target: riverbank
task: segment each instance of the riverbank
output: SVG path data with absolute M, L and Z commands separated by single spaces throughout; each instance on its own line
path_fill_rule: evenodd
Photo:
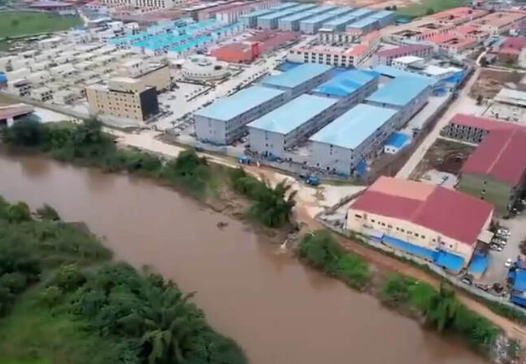
M 142 165 L 144 161 L 144 158 L 142 158 L 138 159 L 142 162 L 140 164 Z M 200 176 L 202 175 L 200 173 L 196 173 Z M 132 163 L 132 165 L 136 165 L 136 163 Z M 149 163 L 144 163 L 147 165 L 149 165 Z M 217 226 L 219 227 L 219 222 Z M 190 192 L 193 190 L 189 190 Z M 201 189 L 198 190 L 201 191 Z M 252 181 L 253 183 L 253 178 Z
M 10 204 L 0 198 L 0 363 L 79 363 L 102 364 L 123 362 L 137 364 L 148 360 L 152 363 L 178 363 L 182 361 L 225 364 L 247 363 L 244 354 L 232 340 L 217 333 L 208 324 L 202 311 L 190 302 L 191 296 L 182 292 L 176 284 L 151 271 L 138 272 L 126 263 L 111 261 L 112 254 L 91 232 L 81 225 L 62 222 L 54 209 L 49 206 L 37 210 L 36 217 L 23 202 Z
M 315 364 L 326 360 L 343 361 L 356 356 L 369 364 L 380 364 L 390 360 L 428 364 L 479 364 L 484 361 L 451 336 L 442 337 L 421 328 L 416 322 L 386 309 L 371 295 L 360 293 L 301 264 L 289 252 L 254 234 L 252 228 L 222 214 L 218 214 L 169 188 L 157 186 L 149 179 L 137 178 L 123 174 L 104 173 L 99 169 L 77 167 L 40 156 L 8 154 L 0 150 L 0 192 L 11 200 L 27 200 L 34 209 L 46 202 L 56 207 L 61 216 L 71 221 L 84 221 L 99 235 L 104 237 L 104 243 L 115 252 L 118 259 L 132 263 L 135 267 L 152 266 L 164 276 L 175 279 L 186 292 L 196 290 L 195 302 L 206 311 L 212 326 L 232 337 L 246 350 L 252 364 L 292 362 Z M 219 230 L 219 222 L 227 222 L 227 226 Z M 382 350 L 377 350 L 378 343 L 382 343 Z
M 328 230 L 319 230 L 302 238 L 298 246 L 297 253 L 301 261 L 329 275 L 341 280 L 352 288 L 369 293 L 381 301 L 384 305 L 420 322 L 427 328 L 451 335 L 459 336 L 469 345 L 495 363 L 514 363 L 526 361 L 519 341 L 508 338 L 502 329 L 478 313 L 468 308 L 457 296 L 455 290 L 443 281 L 437 289 L 432 285 L 408 276 L 399 273 L 380 271 L 373 265 L 354 253 L 347 251 L 342 247 Z

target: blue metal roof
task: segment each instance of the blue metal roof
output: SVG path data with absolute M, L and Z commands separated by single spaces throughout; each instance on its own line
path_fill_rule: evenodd
M 371 10 L 363 8 L 362 8 L 354 11 L 350 13 L 332 20 L 328 22 L 323 24 L 323 27 L 336 27 L 341 25 L 345 25 L 362 16 L 369 13 L 374 12 Z
M 289 71 L 282 73 L 278 75 L 270 76 L 264 79 L 262 83 L 268 85 L 284 87 L 289 88 L 294 88 L 315 77 L 331 70 L 332 68 L 331 66 L 313 63 L 305 63 L 300 66 L 296 67 Z
M 240 18 L 244 18 L 255 17 L 265 15 L 272 13 L 289 8 L 298 6 L 300 4 L 291 2 L 286 2 L 288 3 L 281 3 L 280 5 L 267 9 L 258 10 L 247 14 L 241 15 Z
M 379 21 L 376 17 L 370 16 L 368 17 L 367 17 L 352 23 L 346 27 L 355 28 L 363 28 Z
M 474 253 L 471 261 L 469 265 L 468 271 L 471 273 L 480 274 L 484 273 L 487 268 L 489 262 L 489 258 L 486 254 L 478 253 Z
M 444 251 L 437 251 L 434 258 L 434 263 L 445 268 L 449 270 L 458 271 L 463 267 L 464 263 L 464 258 L 458 255 Z
M 229 120 L 257 106 L 285 93 L 279 90 L 258 86 L 254 86 L 243 90 L 242 90 L 229 97 L 218 100 L 209 106 L 195 112 L 194 115 L 206 117 L 221 120 Z
M 401 148 L 402 147 L 407 143 L 410 138 L 407 134 L 399 132 L 393 132 L 388 138 L 385 143 L 386 146 L 392 146 L 397 148 Z
M 323 97 L 304 94 L 250 123 L 247 126 L 281 134 L 287 134 L 294 130 L 318 115 L 338 102 L 335 100 Z
M 366 70 L 352 69 L 339 74 L 328 81 L 317 87 L 314 91 L 315 92 L 321 93 L 332 96 L 345 97 L 355 92 L 374 79 L 379 75 L 371 71 Z
M 432 80 L 428 80 L 420 77 L 402 76 L 403 77 L 398 77 L 391 81 L 385 84 L 366 99 L 366 101 L 376 102 L 378 103 L 399 106 L 404 106 L 422 93 L 429 86 L 434 83 Z
M 351 12 L 354 9 L 351 7 L 340 7 L 325 13 L 306 19 L 302 20 L 301 23 L 314 24 L 325 21 L 337 16 L 346 14 Z
M 280 19 L 280 21 L 295 21 L 304 19 L 312 16 L 318 14 L 326 12 L 334 8 L 334 6 L 330 5 L 323 5 L 312 9 L 304 11 L 294 14 L 288 16 Z
M 377 19 L 382 19 L 391 16 L 395 15 L 393 11 L 382 10 L 380 11 L 379 11 L 370 16 L 371 17 L 373 17 Z
M 302 11 L 314 8 L 317 5 L 313 4 L 303 4 L 305 5 L 300 5 L 289 8 L 284 10 L 259 17 L 258 20 L 268 20 L 277 19 L 290 15 L 301 12 Z
M 397 114 L 396 110 L 390 109 L 364 104 L 359 104 L 354 107 L 313 135 L 310 139 L 312 141 L 330 144 L 350 149 L 355 149 L 369 137 L 374 132 Z
M 381 241 L 398 249 L 401 249 L 411 254 L 426 258 L 430 260 L 434 260 L 436 251 L 432 250 L 413 244 L 407 242 L 384 234 Z
M 519 268 L 517 268 L 515 278 L 513 285 L 513 289 L 515 290 L 522 291 L 522 292 L 526 291 L 526 270 Z

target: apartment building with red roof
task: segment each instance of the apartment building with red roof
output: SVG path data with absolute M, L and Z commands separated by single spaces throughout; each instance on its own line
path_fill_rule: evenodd
M 381 177 L 362 194 L 350 204 L 347 216 L 347 229 L 376 238 L 392 248 L 434 263 L 456 273 L 468 265 L 479 242 L 485 240 L 493 215 L 493 206 L 486 201 L 452 190 L 440 186 L 408 180 L 385 177 Z
M 469 157 L 461 169 L 460 180 L 458 187 L 461 191 L 492 203 L 499 214 L 506 215 L 514 206 L 516 200 L 520 198 L 524 189 L 526 173 L 526 129 L 522 127 L 511 128 L 507 127 L 493 129 L 485 136 L 477 148 Z
M 518 125 L 519 124 L 484 117 L 480 117 L 473 115 L 458 113 L 451 118 L 448 123 L 441 132 L 442 135 L 446 137 L 476 144 L 480 143 L 488 133 L 494 130 L 511 130 L 522 127 Z
M 410 45 L 387 49 L 376 52 L 373 58 L 373 65 L 392 65 L 392 61 L 397 58 L 401 57 L 410 56 L 414 56 L 423 58 L 427 59 L 431 57 L 433 53 L 433 46 L 420 44 L 416 44 L 414 45 Z

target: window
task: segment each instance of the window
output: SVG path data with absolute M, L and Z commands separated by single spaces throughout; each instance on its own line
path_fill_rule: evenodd
M 407 231 L 408 236 L 409 235 L 412 235 L 412 232 L 411 231 Z
M 405 231 L 404 229 L 400 229 L 400 230 L 403 234 Z
M 425 235 L 421 235 L 421 238 L 424 239 L 426 238 Z
M 390 225 L 387 225 L 388 228 L 392 228 L 394 226 Z
M 385 227 L 386 225 L 386 224 L 382 222 L 381 225 Z
M 372 221 L 370 222 L 375 223 L 375 220 L 373 219 L 370 220 Z
M 417 233 L 415 233 L 415 237 L 419 237 L 419 234 Z
M 396 231 L 399 231 L 400 230 L 397 226 L 396 229 Z

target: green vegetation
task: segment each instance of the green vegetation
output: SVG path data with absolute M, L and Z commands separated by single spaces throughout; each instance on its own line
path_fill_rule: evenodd
M 15 123 L 11 128 L 5 128 L 2 137 L 5 143 L 16 146 L 35 149 L 50 154 L 55 158 L 61 161 L 100 167 L 113 172 L 126 171 L 163 179 L 175 186 L 184 189 L 198 197 L 204 197 L 212 191 L 214 182 L 211 169 L 205 158 L 200 158 L 192 151 L 184 151 L 178 157 L 165 162 L 159 156 L 136 150 L 123 150 L 117 148 L 112 137 L 102 132 L 100 122 L 94 120 L 88 121 L 80 125 L 64 124 L 43 124 L 29 119 Z
M 280 227 L 289 222 L 290 216 L 295 203 L 294 199 L 296 195 L 296 191 L 290 192 L 291 185 L 287 185 L 285 181 L 280 182 L 273 189 L 268 181 L 264 179 L 261 181 L 254 177 L 247 174 L 242 168 L 230 170 L 230 179 L 233 189 L 249 198 L 254 202 L 250 209 L 251 215 L 264 225 L 270 227 Z
M 110 261 L 111 252 L 99 243 L 97 238 L 79 226 L 58 221 L 51 207 L 42 209 L 52 220 L 34 220 L 23 203 L 9 204 L 0 198 L 0 364 L 20 364 L 81 363 L 100 364 L 115 363 L 138 364 L 172 364 L 186 363 L 241 364 L 247 362 L 242 352 L 234 342 L 214 331 L 207 323 L 203 312 L 189 301 L 192 295 L 183 294 L 175 284 L 150 271 L 139 272 L 127 264 Z
M 454 290 L 443 282 L 438 291 L 429 285 L 409 277 L 397 274 L 391 274 L 382 285 L 379 298 L 386 304 L 392 307 L 415 311 L 425 316 L 427 324 L 440 332 L 447 331 L 463 335 L 476 348 L 486 351 L 492 346 L 499 332 L 498 328 L 487 319 L 469 309 L 457 300 Z
M 328 230 L 321 230 L 313 233 L 305 235 L 302 239 L 299 246 L 299 256 L 314 267 L 322 270 L 329 275 L 336 276 L 343 280 L 350 286 L 357 289 L 364 289 L 370 282 L 370 276 L 368 264 L 364 259 L 354 254 L 344 251 Z
M 65 124 L 44 124 L 31 120 L 22 120 L 3 130 L 2 139 L 6 144 L 38 150 L 51 155 L 58 160 L 103 168 L 108 171 L 125 171 L 160 179 L 168 182 L 173 186 L 184 190 L 201 199 L 215 195 L 222 182 L 227 182 L 233 190 L 249 198 L 253 203 L 249 212 L 258 221 L 267 227 L 281 227 L 289 223 L 292 210 L 295 205 L 295 194 L 285 182 L 278 183 L 273 189 L 266 180 L 261 181 L 247 174 L 241 169 L 229 169 L 226 174 L 223 167 L 210 165 L 206 158 L 200 158 L 193 150 L 184 151 L 177 157 L 166 161 L 155 155 L 137 150 L 118 149 L 112 138 L 101 131 L 101 123 L 95 120 L 87 121 L 81 125 Z M 53 220 L 53 211 L 37 211 L 48 219 Z
M 428 15 L 431 15 L 438 12 L 452 8 L 461 6 L 464 4 L 462 0 L 422 0 L 419 2 L 413 3 L 407 6 L 402 7 L 398 7 L 396 13 L 398 17 L 402 17 L 411 19 Z
M 82 24 L 81 19 L 77 16 L 62 16 L 54 14 L 28 11 L 7 11 L 5 12 L 0 12 L 0 38 L 34 34 L 51 32 L 69 29 L 71 27 Z

